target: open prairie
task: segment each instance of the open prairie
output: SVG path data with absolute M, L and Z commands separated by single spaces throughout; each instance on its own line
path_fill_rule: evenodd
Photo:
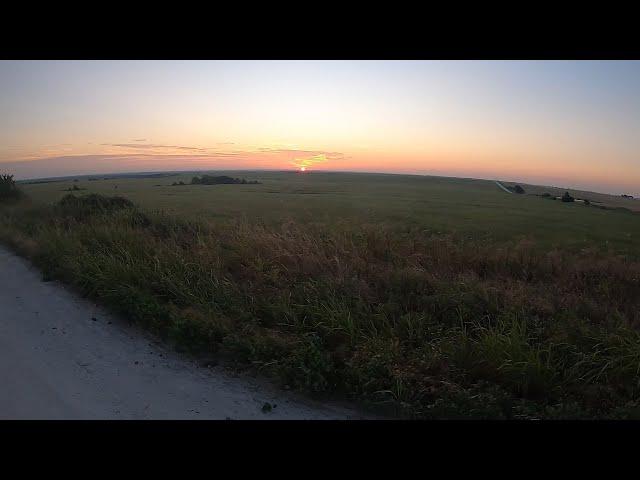
M 227 418 L 343 418 L 640 419 L 640 61 L 498 60 L 489 60 L 103 60 L 0 61 L 0 292 L 0 351 L 4 351 L 0 379 L 7 393 L 0 401 L 0 416 L 28 411 L 76 418 L 100 411 L 109 418 Z M 244 389 L 216 393 L 203 378 L 170 399 L 184 377 L 153 367 L 157 351 L 136 352 L 139 341 L 112 342 L 107 355 L 99 336 L 117 332 L 116 319 L 133 324 L 160 345 L 207 367 L 257 378 L 284 394 L 269 401 Z M 342 405 L 345 411 L 302 408 L 308 405 Z M 105 314 L 92 320 L 91 302 Z M 127 399 L 127 409 L 116 413 L 119 398 Z M 90 301 L 88 308 L 74 309 L 75 302 Z
M 166 177 L 134 178 L 125 174 L 118 177 L 98 176 L 78 177 L 47 183 L 22 185 L 24 189 L 36 203 L 53 203 L 69 193 L 68 188 L 83 188 L 77 194 L 94 193 L 125 196 L 147 211 L 161 211 L 187 219 L 203 219 L 223 221 L 244 219 L 269 225 L 292 221 L 320 226 L 348 228 L 363 224 L 388 226 L 408 230 L 426 230 L 433 233 L 452 233 L 499 241 L 528 239 L 546 248 L 553 247 L 611 249 L 617 252 L 636 255 L 640 252 L 640 217 L 626 210 L 636 209 L 640 201 L 590 192 L 570 192 L 578 198 L 589 198 L 601 205 L 624 208 L 616 211 L 585 206 L 581 203 L 563 203 L 532 195 L 547 192 L 560 196 L 564 191 L 554 187 L 526 186 L 526 195 L 510 195 L 500 189 L 493 181 L 439 177 L 354 173 L 234 171 L 217 173 L 262 182 L 258 185 L 188 185 L 195 173 L 176 173 Z M 174 181 L 188 184 L 183 186 L 170 186 Z
M 283 386 L 323 398 L 349 399 L 377 412 L 419 418 L 637 418 L 640 414 L 640 394 L 637 371 L 640 360 L 640 266 L 639 255 L 640 215 L 630 211 L 507 192 L 492 181 L 431 177 L 345 173 L 244 171 L 223 173 L 260 184 L 190 185 L 194 173 L 69 179 L 20 185 L 28 197 L 5 204 L 0 210 L 0 239 L 40 267 L 45 278 L 55 278 L 176 345 L 215 356 L 231 365 L 262 372 Z

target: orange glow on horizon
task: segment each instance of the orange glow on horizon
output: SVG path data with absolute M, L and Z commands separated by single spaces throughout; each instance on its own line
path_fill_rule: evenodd
M 0 170 L 15 174 L 17 179 L 118 172 L 216 170 L 284 170 L 295 172 L 347 171 L 431 175 L 511 180 L 526 183 L 575 186 L 640 196 L 639 140 L 640 112 L 640 62 L 636 61 L 342 61 L 11 61 L 0 61 Z
M 554 151 L 542 148 L 525 151 L 515 148 L 495 148 L 474 151 L 471 145 L 432 144 L 425 146 L 417 143 L 405 145 L 389 144 L 379 148 L 356 145 L 306 144 L 271 141 L 260 144 L 185 142 L 178 139 L 163 143 L 149 139 L 135 143 L 108 143 L 80 145 L 49 146 L 41 152 L 34 151 L 25 158 L 13 151 L 7 160 L 0 159 L 0 170 L 12 171 L 18 179 L 98 173 L 155 171 L 206 170 L 284 169 L 288 165 L 298 172 L 305 173 L 311 168 L 320 171 L 342 171 L 410 174 L 492 179 L 499 178 L 504 180 L 543 185 L 563 185 L 604 192 L 622 191 L 637 194 L 636 188 L 640 180 L 638 172 L 630 170 L 623 165 L 602 164 L 597 162 L 596 156 L 579 158 L 570 151 Z M 586 159 L 590 160 L 588 166 L 583 163 Z

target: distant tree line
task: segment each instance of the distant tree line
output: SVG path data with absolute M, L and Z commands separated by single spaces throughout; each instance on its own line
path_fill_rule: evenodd
M 193 185 L 205 185 L 228 184 L 258 184 L 261 183 L 255 180 L 251 181 L 247 181 L 246 179 L 233 178 L 228 176 L 216 176 L 204 175 L 201 177 L 193 176 L 191 183 Z

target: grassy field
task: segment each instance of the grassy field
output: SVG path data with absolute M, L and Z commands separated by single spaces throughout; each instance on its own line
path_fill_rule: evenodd
M 255 368 L 289 387 L 314 394 L 347 398 L 394 415 L 425 418 L 635 418 L 640 415 L 640 246 L 640 214 L 577 204 L 567 204 L 531 195 L 507 194 L 491 181 L 429 177 L 340 173 L 224 172 L 232 176 L 261 181 L 260 185 L 169 185 L 177 181 L 189 182 L 193 173 L 166 177 L 68 181 L 23 185 L 29 199 L 0 208 L 0 239 L 39 265 L 47 277 L 58 278 L 179 345 L 216 354 L 244 368 Z M 75 184 L 78 198 L 61 200 Z M 134 203 L 106 200 L 111 195 L 123 196 Z
M 147 211 L 161 211 L 187 219 L 245 220 L 273 225 L 289 221 L 336 227 L 358 224 L 383 225 L 434 232 L 448 232 L 489 238 L 499 241 L 527 238 L 546 248 L 561 246 L 575 249 L 586 248 L 610 249 L 629 254 L 640 254 L 640 217 L 624 211 L 608 211 L 577 204 L 563 204 L 531 195 L 509 195 L 499 189 L 493 181 L 436 177 L 371 174 L 327 173 L 311 172 L 303 173 L 263 172 L 223 172 L 231 176 L 261 181 L 261 185 L 191 185 L 172 187 L 170 183 L 182 181 L 189 183 L 194 174 L 181 174 L 164 178 L 117 178 L 108 180 L 88 181 L 85 177 L 75 184 L 71 179 L 61 182 L 26 185 L 22 188 L 37 202 L 52 203 L 64 196 L 74 185 L 88 190 L 77 192 L 125 196 Z M 593 193 L 600 202 L 608 198 L 614 204 L 635 205 L 634 201 Z M 543 186 L 531 193 L 551 191 Z
M 632 199 L 623 197 L 619 195 L 612 195 L 587 191 L 571 189 L 563 189 L 558 187 L 520 184 L 530 194 L 539 195 L 545 193 L 557 196 L 561 196 L 566 190 L 575 198 L 587 199 L 593 203 L 605 206 L 609 208 L 617 208 L 630 210 L 636 212 L 640 212 L 640 199 Z M 510 186 L 515 186 L 514 182 L 503 182 L 503 184 Z

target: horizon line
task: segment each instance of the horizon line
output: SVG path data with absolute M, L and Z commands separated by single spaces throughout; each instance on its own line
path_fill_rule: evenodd
M 48 180 L 56 180 L 69 178 L 99 176 L 128 175 L 163 173 L 190 173 L 213 172 L 232 172 L 236 171 L 251 172 L 271 172 L 298 173 L 306 175 L 316 173 L 337 173 L 385 175 L 445 178 L 468 180 L 486 181 L 490 182 L 495 181 L 499 181 L 505 183 L 510 183 L 569 190 L 581 192 L 621 197 L 621 194 L 591 190 L 583 190 L 576 188 L 567 186 L 547 185 L 513 181 L 496 178 L 460 177 L 447 175 L 443 175 L 412 173 L 396 173 L 390 172 L 368 171 L 334 170 L 315 169 L 302 172 L 296 169 L 254 169 L 239 168 L 235 169 L 218 169 L 182 170 L 148 170 L 125 172 L 97 173 L 42 177 L 30 177 L 15 181 L 18 183 L 24 183 L 25 181 Z

